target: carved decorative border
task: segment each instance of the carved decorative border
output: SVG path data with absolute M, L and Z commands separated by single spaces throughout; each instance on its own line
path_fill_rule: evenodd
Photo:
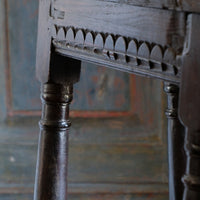
M 146 70 L 162 74 L 169 76 L 173 76 L 179 79 L 180 75 L 180 71 L 177 62 L 177 53 L 172 47 L 162 46 L 161 45 L 144 41 L 139 41 L 134 38 L 129 38 L 117 35 L 113 35 L 108 33 L 102 33 L 94 32 L 89 30 L 81 29 L 77 29 L 73 27 L 62 27 L 54 25 L 52 28 L 51 33 L 54 40 L 54 45 L 57 47 L 67 51 L 71 50 L 80 51 L 80 54 L 84 53 L 91 54 L 94 56 L 98 56 L 106 60 L 109 60 L 113 62 Z

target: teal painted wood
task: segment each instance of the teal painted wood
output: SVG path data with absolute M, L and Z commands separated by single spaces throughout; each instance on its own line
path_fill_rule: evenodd
M 122 195 L 96 195 L 92 194 L 94 195 L 69 195 L 70 200 L 106 200 L 142 200 L 167 200 L 167 195 L 124 195 L 126 196 Z M 32 194 L 25 194 L 23 195 L 17 194 L 13 195 L 0 195 L 0 199 L 5 200 L 32 200 Z
M 85 110 L 96 111 L 100 110 L 109 111 L 129 111 L 131 102 L 130 97 L 130 86 L 129 75 L 125 73 L 121 73 L 118 71 L 110 69 L 99 67 L 92 64 L 87 63 L 83 62 L 82 65 L 82 70 L 80 79 L 79 83 L 75 84 L 74 89 L 74 100 L 71 107 L 72 110 Z
M 0 199 L 5 200 L 31 200 L 32 198 L 32 194 L 11 194 L 13 195 L 9 194 L 0 194 Z
M 10 65 L 10 74 L 12 94 L 11 93 L 12 98 L 11 102 L 14 109 L 19 110 L 26 110 L 31 107 L 34 110 L 40 108 L 39 91 L 40 84 L 36 81 L 35 76 L 35 56 L 37 29 L 37 17 L 38 1 L 28 0 L 30 1 L 18 1 L 8 0 L 8 17 L 9 39 L 9 43 Z M 23 93 L 23 102 L 21 97 Z M 32 97 L 30 100 L 30 96 Z
M 6 17 L 5 19 L 6 14 L 5 5 L 5 1 L 1 0 L 0 3 L 0 73 L 1 71 L 0 76 L 0 122 L 4 120 L 5 120 L 6 116 L 6 91 L 5 82 L 6 84 L 5 78 L 6 80 L 5 71 L 7 67 L 7 63 L 8 65 L 6 58 L 7 58 L 6 45 L 6 34 L 5 30 L 6 26 Z

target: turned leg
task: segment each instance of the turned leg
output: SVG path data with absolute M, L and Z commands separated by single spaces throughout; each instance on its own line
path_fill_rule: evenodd
M 42 111 L 42 115 L 40 123 L 40 132 L 39 141 L 37 162 L 34 195 L 34 200 L 67 200 L 67 174 L 68 152 L 68 137 L 70 124 L 69 117 L 69 105 L 72 100 L 73 90 L 73 84 L 78 81 L 80 73 L 80 62 L 75 60 L 71 59 L 52 53 L 47 83 L 43 83 L 41 89 Z M 40 75 L 44 77 L 43 73 Z
M 178 118 L 178 103 L 179 87 L 176 85 L 169 83 L 166 82 L 164 86 L 164 91 L 166 92 L 167 96 L 168 107 L 166 111 L 166 115 L 168 119 L 168 150 L 169 180 L 169 199 L 172 200 L 181 200 L 183 195 L 183 183 L 181 182 L 181 178 L 184 173 L 185 167 L 185 158 L 183 150 L 184 144 L 184 136 L 185 130 Z
M 42 107 L 42 118 L 40 122 L 40 128 L 41 130 L 39 138 L 39 144 L 38 155 L 37 168 L 34 200 L 63 200 L 67 199 L 67 171 L 68 149 L 68 136 L 70 124 L 69 117 L 69 105 L 72 99 L 72 84 L 66 85 L 47 83 L 42 86 L 42 92 L 41 97 L 43 106 Z

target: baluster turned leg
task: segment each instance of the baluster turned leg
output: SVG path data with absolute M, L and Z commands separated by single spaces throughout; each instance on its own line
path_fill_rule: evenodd
M 48 79 L 47 83 L 43 83 L 41 89 L 42 111 L 42 117 L 40 123 L 40 131 L 38 151 L 34 196 L 34 200 L 67 200 L 67 175 L 68 153 L 68 137 L 70 124 L 69 117 L 69 105 L 72 101 L 73 89 L 73 84 L 79 80 L 80 74 L 80 61 L 79 61 L 64 57 L 55 53 L 52 48 L 51 59 L 49 69 L 49 74 L 42 74 L 44 73 L 41 69 L 41 78 L 45 75 Z
M 164 91 L 167 93 L 168 107 L 166 111 L 166 115 L 168 119 L 168 149 L 169 181 L 169 199 L 172 200 L 181 200 L 183 195 L 183 183 L 181 182 L 181 178 L 184 173 L 185 168 L 185 164 L 184 149 L 183 150 L 184 144 L 184 134 L 185 130 L 183 126 L 181 124 L 178 118 L 177 109 L 178 111 L 178 103 L 179 87 L 176 85 L 169 83 L 166 82 L 164 86 Z
M 42 118 L 40 122 L 40 129 L 41 129 L 39 141 L 39 145 L 38 158 L 36 180 L 35 195 L 34 200 L 63 200 L 67 199 L 67 171 L 68 149 L 68 136 L 70 124 L 69 117 L 69 105 L 72 100 L 72 85 L 65 85 L 48 83 L 43 85 L 41 97 L 43 105 L 42 114 Z

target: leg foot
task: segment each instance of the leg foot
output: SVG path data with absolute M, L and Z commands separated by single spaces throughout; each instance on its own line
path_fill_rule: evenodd
M 72 84 L 65 85 L 48 83 L 43 85 L 41 97 L 43 105 L 42 114 L 42 118 L 40 122 L 40 132 L 38 154 L 37 166 L 34 197 L 34 200 L 67 200 L 67 173 L 68 151 L 68 136 L 70 124 L 69 117 L 69 105 L 72 100 Z

